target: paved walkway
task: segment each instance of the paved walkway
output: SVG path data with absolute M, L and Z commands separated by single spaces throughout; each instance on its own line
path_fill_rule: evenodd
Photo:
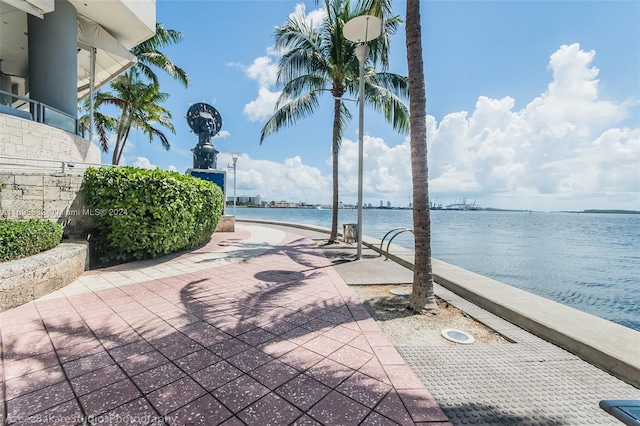
M 603 399 L 624 400 L 640 400 L 640 390 L 610 375 L 557 346 L 535 336 L 443 288 L 436 284 L 435 291 L 437 296 L 462 310 L 507 338 L 512 343 L 483 345 L 413 345 L 397 346 L 398 350 L 433 395 L 453 425 L 471 424 L 488 426 L 521 425 L 539 426 L 548 425 L 604 425 L 621 424 L 618 420 L 598 407 L 598 402 Z M 363 249 L 363 262 L 350 262 L 355 256 L 355 244 L 351 246 L 328 246 L 324 248 L 325 254 L 334 264 L 335 269 L 349 285 L 412 283 L 412 272 L 391 261 L 386 261 L 369 249 Z M 326 239 L 326 235 L 309 230 L 296 231 L 310 238 Z M 289 228 L 273 226 L 284 230 Z M 411 262 L 412 256 L 405 256 Z M 394 253 L 401 251 L 396 247 Z
M 215 234 L 211 243 L 201 249 L 152 261 L 138 262 L 86 273 L 69 286 L 40 299 L 0 314 L 3 384 L 0 423 L 12 425 L 33 424 L 74 425 L 78 424 L 229 425 L 374 425 L 449 424 L 446 416 L 432 397 L 313 241 L 278 228 L 241 224 L 234 233 Z

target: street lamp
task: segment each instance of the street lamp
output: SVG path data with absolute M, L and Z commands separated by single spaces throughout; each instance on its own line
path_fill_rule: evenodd
M 232 168 L 234 173 L 233 199 L 234 217 L 236 216 L 236 192 L 237 162 L 240 152 L 238 151 L 231 151 L 230 153 L 232 157 L 233 163 L 233 165 L 228 165 L 228 168 Z
M 377 17 L 369 15 L 362 15 L 354 18 L 345 23 L 343 30 L 343 34 L 345 38 L 356 43 L 355 53 L 360 63 L 359 88 L 359 145 L 358 168 L 358 192 L 357 235 L 358 235 L 356 260 L 362 259 L 362 221 L 363 199 L 363 156 L 364 150 L 363 146 L 364 122 L 364 66 L 370 49 L 366 43 L 377 38 L 381 35 L 382 27 L 382 20 Z

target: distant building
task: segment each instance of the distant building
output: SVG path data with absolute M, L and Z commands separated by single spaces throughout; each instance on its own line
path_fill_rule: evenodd
M 389 201 L 387 201 L 387 207 L 390 208 L 391 206 L 391 202 Z
M 293 208 L 300 207 L 298 203 L 283 201 L 273 201 L 270 205 L 270 207 L 281 208 Z
M 257 196 L 240 196 L 236 197 L 236 205 L 241 206 L 261 206 L 261 196 L 259 195 Z M 233 197 L 227 197 L 227 204 L 232 206 L 233 202 Z

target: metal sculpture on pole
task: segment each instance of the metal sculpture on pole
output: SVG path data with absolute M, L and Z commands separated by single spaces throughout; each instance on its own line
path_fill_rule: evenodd
M 222 126 L 222 119 L 218 111 L 212 106 L 205 103 L 196 103 L 189 108 L 186 118 L 189 125 L 193 132 L 198 135 L 198 144 L 191 150 L 194 154 L 193 163 L 193 168 L 203 170 L 217 168 L 217 156 L 218 152 L 211 142 L 211 138 L 218 134 Z

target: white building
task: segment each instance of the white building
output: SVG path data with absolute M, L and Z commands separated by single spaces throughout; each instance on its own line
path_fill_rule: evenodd
M 68 214 L 84 204 L 80 192 L 84 168 L 101 163 L 100 148 L 85 137 L 78 125 L 78 102 L 134 64 L 137 60 L 128 50 L 155 35 L 156 24 L 156 0 L 0 0 L 0 184 L 0 218 L 21 219 L 35 218 L 53 220 L 65 224 L 65 232 L 81 235 L 89 219 Z
M 156 7 L 155 0 L 0 0 L 0 114 L 30 120 L 60 129 L 72 134 L 80 134 L 77 122 L 77 110 L 78 102 L 89 95 L 92 88 L 97 89 L 134 64 L 137 60 L 128 50 L 155 34 Z M 25 141 L 9 140 L 6 136 L 8 123 L 0 129 L 3 143 L 28 145 Z M 0 152 L 0 155 L 17 154 L 24 151 L 13 146 Z M 71 149 L 95 152 L 76 141 Z M 99 162 L 99 156 L 92 155 L 90 159 Z M 67 148 L 45 151 L 65 152 Z M 27 157 L 33 158 L 32 152 Z

